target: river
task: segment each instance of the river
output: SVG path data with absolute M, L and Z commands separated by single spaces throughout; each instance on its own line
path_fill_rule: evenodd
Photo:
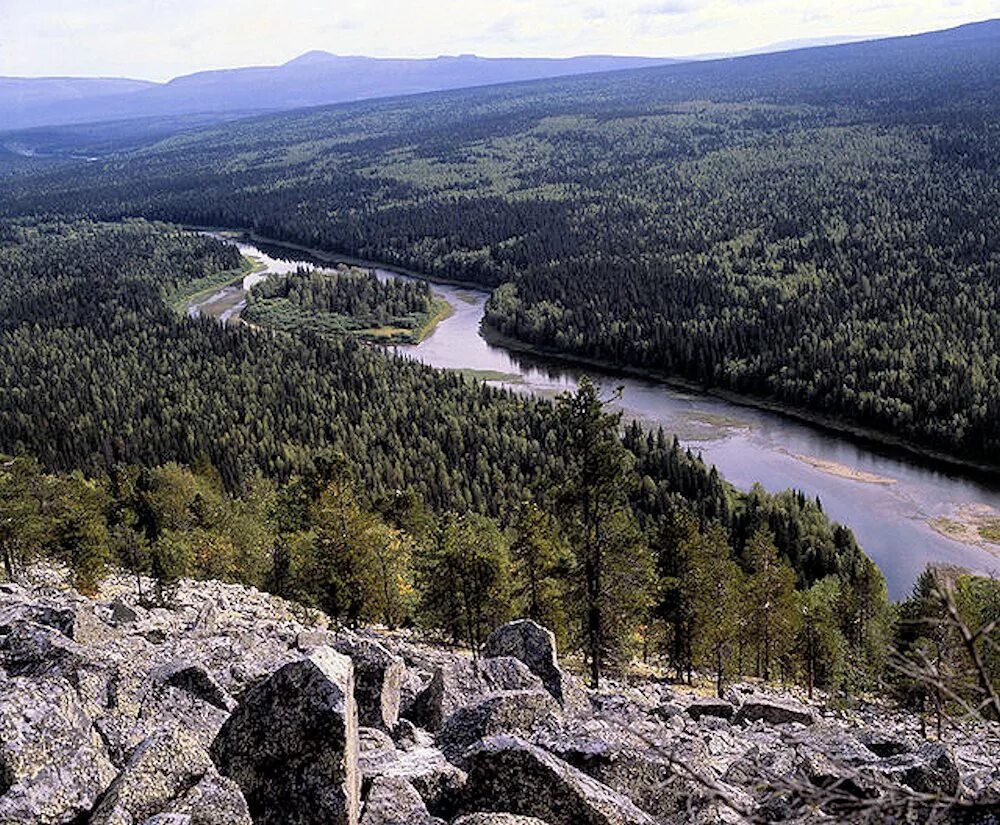
M 771 492 L 793 487 L 820 499 L 827 514 L 851 527 L 865 551 L 884 572 L 892 598 L 904 597 L 927 562 L 950 563 L 985 573 L 1000 571 L 1000 545 L 942 533 L 944 525 L 954 531 L 976 514 L 1000 517 L 1000 483 L 987 483 L 959 470 L 947 470 L 923 460 L 880 448 L 775 413 L 737 404 L 713 396 L 678 389 L 658 381 L 573 366 L 564 361 L 516 353 L 487 342 L 479 332 L 488 293 L 477 289 L 434 283 L 433 289 L 455 309 L 421 344 L 394 348 L 405 356 L 437 368 L 475 370 L 514 390 L 549 396 L 574 387 L 585 370 L 608 392 L 624 387 L 620 405 L 626 416 L 676 434 L 734 485 L 747 490 L 757 481 Z M 298 251 L 269 244 L 239 243 L 243 253 L 264 262 L 268 271 L 286 273 L 296 265 L 292 261 L 317 261 Z M 404 277 L 383 269 L 374 270 L 379 278 Z

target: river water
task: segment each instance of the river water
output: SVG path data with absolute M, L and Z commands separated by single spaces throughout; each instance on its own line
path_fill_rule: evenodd
M 958 521 L 971 512 L 1000 514 L 1000 482 L 992 483 L 887 450 L 882 450 L 775 413 L 744 406 L 704 394 L 676 389 L 662 382 L 578 367 L 553 359 L 515 353 L 488 343 L 479 332 L 488 292 L 450 285 L 433 284 L 434 291 L 449 301 L 455 312 L 419 345 L 395 348 L 399 353 L 434 367 L 479 371 L 493 382 L 516 390 L 548 396 L 573 388 L 585 370 L 609 393 L 623 386 L 620 405 L 626 416 L 679 435 L 684 442 L 717 468 L 728 481 L 745 490 L 758 481 L 771 492 L 793 487 L 812 497 L 818 496 L 827 514 L 852 528 L 863 548 L 885 573 L 892 598 L 904 597 L 927 562 L 951 563 L 991 575 L 1000 570 L 1000 546 L 954 538 L 931 528 L 942 519 Z M 264 262 L 268 271 L 285 273 L 309 256 L 269 244 L 239 244 L 244 253 Z M 374 270 L 379 278 L 402 277 L 384 269 Z

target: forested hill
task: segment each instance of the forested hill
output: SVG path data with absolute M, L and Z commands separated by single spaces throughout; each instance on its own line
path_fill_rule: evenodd
M 253 229 L 263 234 L 488 285 L 504 284 L 489 306 L 489 324 L 530 343 L 620 364 L 645 367 L 810 410 L 983 461 L 1000 462 L 1000 313 L 996 304 L 1000 261 L 1000 23 L 992 21 L 926 35 L 727 60 L 359 104 L 236 122 L 172 138 L 147 149 L 105 161 L 14 179 L 1 197 L 7 212 L 83 212 L 102 217 L 136 215 Z

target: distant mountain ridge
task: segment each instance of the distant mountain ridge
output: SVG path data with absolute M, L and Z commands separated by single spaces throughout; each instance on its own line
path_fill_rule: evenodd
M 150 117 L 235 112 L 264 112 L 484 85 L 656 66 L 679 62 L 668 58 L 589 56 L 566 58 L 486 58 L 470 55 L 418 59 L 341 56 L 313 50 L 281 65 L 204 71 L 182 76 L 163 84 L 142 81 L 80 78 L 0 78 L 0 125 L 7 130 L 66 124 L 76 124 Z

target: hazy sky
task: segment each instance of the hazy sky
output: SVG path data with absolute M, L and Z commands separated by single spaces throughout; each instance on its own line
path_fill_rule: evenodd
M 669 56 L 749 49 L 781 41 L 827 36 L 905 34 L 1000 16 L 1000 0 L 375 0 L 11 0 L 0 0 L 0 75 L 92 75 L 129 76 L 159 80 L 205 68 L 281 63 L 309 49 L 378 56 L 431 56 L 469 52 L 491 56 L 563 56 L 598 53 Z

